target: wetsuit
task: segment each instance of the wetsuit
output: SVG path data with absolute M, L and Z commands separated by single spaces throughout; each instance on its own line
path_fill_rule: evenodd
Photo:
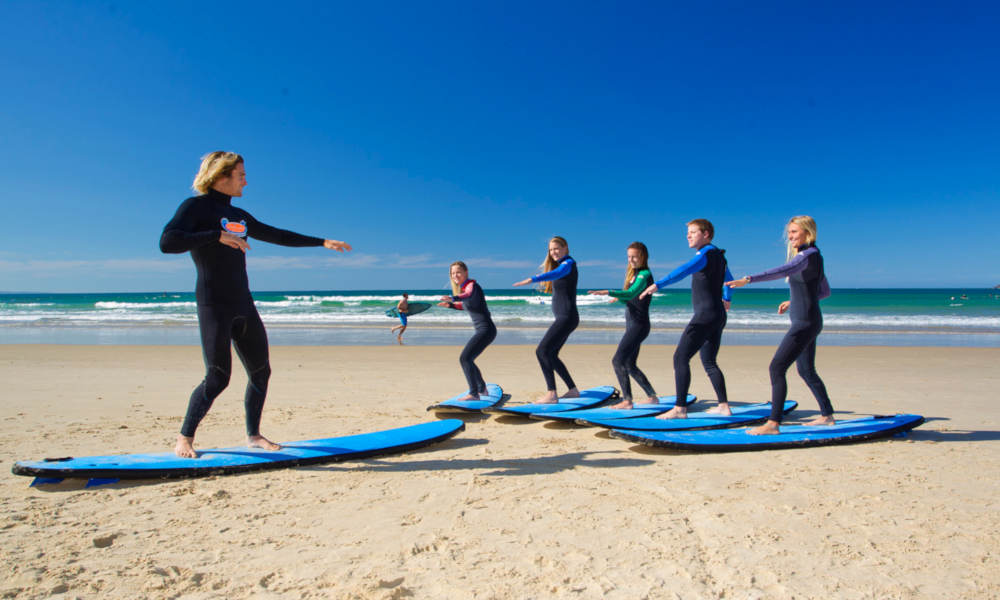
M 554 372 L 558 374 L 570 389 L 577 387 L 564 364 L 557 355 L 570 335 L 579 324 L 579 315 L 576 302 L 578 274 L 575 260 L 568 256 L 562 258 L 555 269 L 532 277 L 531 282 L 552 282 L 553 289 L 551 305 L 555 320 L 541 340 L 536 350 L 536 355 L 542 370 L 548 390 L 556 391 Z
M 649 286 L 653 279 L 650 269 L 642 269 L 637 273 L 628 289 L 622 290 L 610 290 L 608 295 L 626 302 L 626 331 L 612 360 L 612 364 L 620 386 L 623 400 L 632 401 L 630 376 L 636 380 L 648 398 L 656 398 L 656 392 L 644 374 L 636 365 L 641 343 L 648 337 L 651 328 L 649 316 L 649 308 L 652 296 L 639 299 L 640 293 Z
M 301 247 L 323 245 L 325 240 L 271 227 L 258 221 L 247 212 L 231 204 L 231 197 L 211 189 L 207 194 L 186 199 L 164 228 L 160 241 L 160 250 L 165 253 L 181 253 L 189 251 L 197 271 L 196 296 L 200 332 L 206 370 L 206 377 L 193 391 L 181 431 L 184 436 L 193 437 L 198 425 L 210 408 L 214 400 L 228 385 L 231 372 L 230 342 L 234 345 L 249 377 L 245 395 L 246 427 L 248 436 L 257 436 L 270 373 L 268 345 L 265 329 L 250 294 L 244 252 L 221 243 L 221 232 L 225 231 L 279 245 Z
M 496 337 L 497 331 L 488 309 L 483 290 L 476 281 L 471 279 L 464 282 L 461 294 L 452 296 L 448 307 L 462 310 L 466 310 L 473 322 L 475 331 L 460 355 L 460 362 L 468 384 L 469 393 L 483 395 L 487 393 L 486 383 L 474 361 Z
M 815 369 L 816 340 L 824 325 L 818 301 L 830 295 L 830 288 L 825 276 L 822 256 L 814 244 L 799 246 L 799 252 L 793 259 L 784 265 L 750 276 L 750 282 L 768 281 L 787 277 L 790 289 L 790 301 L 789 312 L 791 326 L 779 346 L 769 367 L 772 390 L 771 420 L 780 423 L 787 394 L 786 372 L 794 361 L 797 365 L 798 371 L 818 402 L 822 416 L 831 416 L 834 412 L 824 384 Z
M 724 376 L 716 361 L 720 347 L 722 333 L 727 321 L 727 315 L 723 301 L 729 301 L 733 290 L 722 283 L 733 280 L 723 251 L 711 244 L 701 247 L 689 262 L 679 267 L 664 278 L 656 282 L 658 289 L 692 275 L 691 296 L 694 313 L 680 338 L 673 357 L 675 380 L 676 406 L 683 407 L 687 405 L 687 397 L 691 379 L 690 360 L 695 354 L 700 352 L 700 358 L 720 403 L 728 402 Z

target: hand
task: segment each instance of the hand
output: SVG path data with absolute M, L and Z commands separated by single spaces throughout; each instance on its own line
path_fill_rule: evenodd
M 727 311 L 729 311 L 731 307 L 731 301 L 727 300 L 723 300 L 724 309 Z
M 323 245 L 326 249 L 337 250 L 338 252 L 351 251 L 353 246 L 345 242 L 336 240 L 329 239 L 325 239 Z
M 512 284 L 514 287 L 518 287 L 526 285 L 531 283 L 531 278 L 529 278 L 516 282 Z
M 748 276 L 732 281 L 726 282 L 723 284 L 732 288 L 739 288 L 744 286 L 750 283 L 750 278 Z
M 790 301 L 785 301 L 780 304 L 779 305 L 778 310 L 778 314 L 784 314 L 788 309 L 790 305 Z
M 587 293 L 590 295 L 602 295 L 606 296 L 609 295 L 609 290 L 591 290 Z
M 443 307 L 449 307 L 450 305 L 450 301 L 447 301 L 443 300 L 439 302 L 438 301 L 437 305 Z
M 225 231 L 221 231 L 219 242 L 232 248 L 240 250 L 245 253 L 250 247 L 244 238 L 234 234 Z
M 654 283 L 646 288 L 641 294 L 640 292 L 639 299 L 643 299 L 648 296 L 649 296 L 658 291 L 658 286 Z
M 451 297 L 446 295 L 444 295 L 439 298 L 440 302 L 444 302 L 445 303 L 451 302 Z

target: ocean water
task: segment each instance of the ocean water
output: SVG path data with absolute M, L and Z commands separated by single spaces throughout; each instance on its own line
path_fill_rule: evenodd
M 950 346 L 1000 347 L 1000 289 L 838 289 L 822 303 L 825 324 L 820 343 L 829 345 Z M 157 293 L 39 294 L 0 294 L 0 343 L 135 344 L 198 344 L 196 304 L 193 292 Z M 398 301 L 401 291 L 361 290 L 353 291 L 266 291 L 253 293 L 257 307 L 266 325 L 272 345 L 322 345 L 381 344 L 393 342 L 387 328 L 399 322 L 383 314 Z M 776 314 L 777 305 L 788 297 L 787 289 L 737 289 L 725 334 L 725 344 L 776 344 L 788 326 L 788 316 Z M 499 330 L 498 344 L 536 343 L 552 319 L 548 296 L 534 290 L 486 290 L 487 301 Z M 578 295 L 582 324 L 569 343 L 617 343 L 624 326 L 623 306 L 602 296 Z M 435 307 L 411 318 L 405 340 L 412 344 L 461 344 L 468 338 L 470 323 L 464 312 Z M 691 314 L 689 289 L 665 290 L 655 296 L 651 309 L 653 331 L 647 343 L 675 343 Z M 408 290 L 411 301 L 435 302 L 446 290 Z

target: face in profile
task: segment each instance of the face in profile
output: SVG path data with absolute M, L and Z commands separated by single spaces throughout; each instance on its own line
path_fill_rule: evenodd
M 243 163 L 238 163 L 228 177 L 218 179 L 212 187 L 222 193 L 234 197 L 241 197 L 243 188 L 247 185 L 245 167 Z

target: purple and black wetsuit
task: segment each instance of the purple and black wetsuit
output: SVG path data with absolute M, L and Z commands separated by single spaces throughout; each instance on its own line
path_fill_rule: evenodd
M 830 295 L 830 288 L 825 276 L 823 259 L 817 247 L 813 243 L 799 247 L 797 256 L 784 265 L 750 276 L 750 282 L 768 281 L 787 277 L 790 289 L 790 303 L 789 312 L 791 326 L 779 346 L 769 367 L 772 390 L 771 420 L 780 423 L 787 394 L 786 372 L 794 361 L 799 373 L 817 400 L 822 416 L 831 416 L 834 412 L 824 384 L 815 368 L 816 340 L 822 329 L 823 323 L 819 302 Z
M 193 391 L 181 431 L 184 436 L 193 437 L 200 422 L 210 408 L 214 400 L 228 385 L 232 366 L 230 344 L 234 345 L 249 378 L 245 394 L 246 426 L 248 436 L 257 436 L 270 373 L 268 343 L 265 329 L 256 309 L 249 288 L 244 252 L 219 242 L 223 231 L 280 245 L 296 247 L 322 246 L 325 240 L 272 227 L 256 220 L 247 211 L 231 205 L 231 197 L 213 189 L 203 195 L 189 198 L 182 203 L 174 216 L 165 226 L 160 241 L 160 250 L 165 253 L 190 253 L 197 270 L 196 296 L 200 333 L 206 370 L 206 377 Z
M 558 373 L 568 387 L 572 389 L 576 386 L 565 365 L 559 358 L 558 354 L 570 335 L 579 324 L 579 314 L 577 308 L 577 291 L 578 273 L 575 261 L 568 256 L 561 258 L 556 269 L 531 277 L 532 283 L 552 281 L 552 309 L 555 319 L 535 350 L 548 391 L 556 391 L 554 373 Z
M 687 405 L 687 397 L 691 379 L 690 362 L 695 353 L 699 353 L 704 368 L 711 382 L 720 403 L 728 402 L 724 376 L 716 361 L 720 347 L 722 333 L 727 321 L 726 309 L 723 302 L 731 299 L 732 289 L 722 283 L 733 280 L 723 251 L 711 244 L 707 244 L 698 250 L 693 258 L 655 283 L 659 289 L 692 275 L 691 296 L 694 313 L 681 336 L 673 356 L 675 380 L 676 406 L 683 407 Z

